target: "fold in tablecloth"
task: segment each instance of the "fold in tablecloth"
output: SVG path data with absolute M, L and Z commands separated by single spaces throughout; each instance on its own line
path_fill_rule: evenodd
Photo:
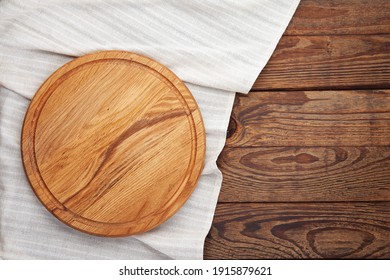
M 226 132 L 235 92 L 247 93 L 269 58 L 298 5 L 299 0 L 192 1 L 156 0 L 123 1 L 117 0 L 84 0 L 58 1 L 11 0 L 0 2 L 0 257 L 8 259 L 203 259 L 203 246 L 205 237 L 210 228 L 222 180 L 222 176 L 216 165 L 217 158 L 225 143 Z M 24 115 L 31 99 L 38 88 L 53 71 L 73 58 L 93 51 L 114 49 L 127 50 L 148 56 L 167 66 L 184 81 L 198 102 L 205 123 L 207 145 L 205 167 L 194 193 L 178 213 L 162 225 L 146 233 L 131 237 L 115 238 L 96 237 L 79 232 L 61 223 L 44 208 L 33 193 L 24 173 L 20 151 L 20 136 Z

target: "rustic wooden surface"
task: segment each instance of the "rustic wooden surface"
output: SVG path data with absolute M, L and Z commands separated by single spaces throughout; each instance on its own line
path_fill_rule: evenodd
M 294 90 L 327 89 L 385 89 L 390 88 L 390 51 L 390 35 L 343 35 L 305 36 L 301 35 L 293 36 L 284 36 L 281 40 L 271 59 L 254 84 L 253 90 Z
M 155 61 L 132 53 L 119 51 L 105 51 L 85 55 L 66 64 L 48 78 L 35 95 L 27 112 L 23 128 L 22 145 L 24 165 L 33 190 L 47 209 L 63 222 L 79 230 L 100 236 L 121 236 L 135 234 L 152 229 L 171 217 L 187 200 L 195 187 L 203 166 L 205 151 L 205 134 L 200 112 L 193 97 L 184 84 L 168 69 Z
M 350 35 L 355 34 L 388 34 L 390 27 L 390 16 L 389 18 L 390 2 L 387 0 L 302 0 L 284 35 L 324 35 L 333 34 L 342 35 L 346 34 Z
M 389 258 L 390 252 L 389 236 L 390 220 L 390 202 L 367 203 L 361 202 L 359 203 L 306 203 L 302 204 L 286 203 L 251 203 L 247 204 L 233 203 L 225 203 L 218 206 L 212 229 L 209 235 L 205 254 L 205 258 L 238 259 L 236 258 L 255 259 L 330 258 Z
M 358 91 L 301 91 L 279 92 L 254 92 L 247 95 L 241 95 L 236 98 L 230 125 L 232 130 L 226 144 L 228 147 L 279 146 L 318 146 L 322 147 L 333 146 L 390 146 L 390 90 L 360 90 Z
M 390 258 L 390 1 L 384 0 L 365 1 L 361 0 L 302 0 L 297 11 L 268 64 L 260 75 L 249 95 L 237 94 L 228 132 L 227 144 L 218 161 L 224 180 L 213 224 L 205 243 L 205 259 L 374 258 Z

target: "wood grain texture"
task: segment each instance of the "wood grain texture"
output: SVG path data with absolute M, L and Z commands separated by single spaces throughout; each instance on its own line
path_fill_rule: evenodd
M 219 199 L 220 202 L 286 202 L 347 201 L 390 201 L 390 147 L 301 147 L 239 148 L 225 148 L 218 160 L 218 165 L 223 174 L 223 184 Z
M 390 29 L 390 1 L 385 0 L 301 0 L 299 5 L 284 35 L 324 35 L 347 34 L 388 34 Z
M 359 258 L 386 259 L 390 258 L 390 203 L 378 203 L 323 203 L 319 204 L 313 203 L 296 204 L 286 203 L 269 203 L 265 204 L 249 203 L 244 204 L 236 203 L 226 203 L 218 205 L 212 228 L 206 240 L 205 247 L 205 259 L 304 259 L 311 258 L 318 259 Z
M 283 92 L 254 92 L 247 95 L 238 95 L 235 101 L 227 142 L 227 146 L 232 147 L 264 146 L 295 147 L 314 146 L 318 147 L 355 146 L 390 146 L 390 90 L 373 90 L 367 91 L 305 91 Z
M 204 255 L 206 259 L 233 259 L 360 258 L 377 259 L 390 258 L 390 51 L 390 2 L 385 0 L 301 0 L 294 16 L 271 58 L 254 85 L 251 94 L 237 96 L 229 126 L 227 144 L 218 161 L 224 180 L 212 228 L 206 240 Z
M 390 35 L 382 35 L 378 36 L 283 36 L 270 60 L 255 82 L 252 90 L 290 90 L 319 89 L 351 89 L 358 88 L 363 89 L 390 88 Z
M 94 53 L 75 59 L 58 70 L 43 84 L 34 97 L 27 112 L 23 128 L 22 143 L 23 159 L 27 175 L 34 191 L 45 207 L 63 222 L 77 229 L 93 234 L 107 236 L 123 236 L 150 230 L 171 217 L 187 200 L 195 187 L 203 166 L 205 150 L 205 134 L 200 112 L 189 90 L 172 72 L 162 65 L 146 57 L 123 51 L 107 51 Z

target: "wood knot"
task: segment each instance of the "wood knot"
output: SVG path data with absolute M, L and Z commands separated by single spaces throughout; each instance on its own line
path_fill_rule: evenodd
M 229 123 L 227 131 L 227 135 L 226 137 L 227 139 L 231 137 L 232 137 L 232 135 L 236 132 L 237 128 L 237 121 L 232 117 L 231 116 Z
M 306 164 L 313 163 L 319 161 L 319 158 L 315 156 L 305 153 L 299 153 L 301 154 L 283 157 L 279 157 L 272 159 L 272 163 L 273 162 L 277 164 L 281 164 L 292 163 L 294 162 L 300 164 Z
M 347 257 L 362 250 L 374 241 L 375 237 L 371 233 L 357 229 L 344 228 L 332 227 L 326 227 L 328 228 L 323 228 L 312 230 L 307 233 L 307 239 L 311 248 L 315 252 L 320 256 L 324 258 L 340 258 Z

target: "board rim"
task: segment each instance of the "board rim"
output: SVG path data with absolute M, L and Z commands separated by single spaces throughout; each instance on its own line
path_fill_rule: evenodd
M 199 108 L 192 94 L 186 86 L 173 72 L 163 65 L 148 57 L 127 51 L 117 50 L 110 50 L 108 51 L 100 51 L 87 54 L 72 60 L 62 66 L 52 73 L 43 83 L 37 91 L 30 104 L 26 112 L 23 123 L 21 139 L 21 147 L 23 166 L 31 187 L 37 197 L 46 208 L 50 212 L 58 219 L 69 226 L 83 232 L 94 235 L 112 237 L 128 236 L 150 230 L 160 225 L 174 215 L 184 204 L 188 199 L 194 190 L 201 174 L 204 165 L 206 146 L 206 140 L 204 124 Z M 36 162 L 34 142 L 35 140 L 35 132 L 40 114 L 37 115 L 37 110 L 45 94 L 56 81 L 61 77 L 70 71 L 84 64 L 103 59 L 123 59 L 139 63 L 152 69 L 164 77 L 176 88 L 189 108 L 189 116 L 194 122 L 194 126 L 195 138 L 191 140 L 196 142 L 195 161 L 193 168 L 185 186 L 187 188 L 184 197 L 180 197 L 181 191 L 174 201 L 168 201 L 171 205 L 161 213 L 157 213 L 161 218 L 159 222 L 151 222 L 147 223 L 142 227 L 138 226 L 135 230 L 129 223 L 138 224 L 142 221 L 134 221 L 126 223 L 108 223 L 90 220 L 75 213 L 68 209 L 62 204 L 58 200 L 50 191 L 40 174 L 38 165 Z

